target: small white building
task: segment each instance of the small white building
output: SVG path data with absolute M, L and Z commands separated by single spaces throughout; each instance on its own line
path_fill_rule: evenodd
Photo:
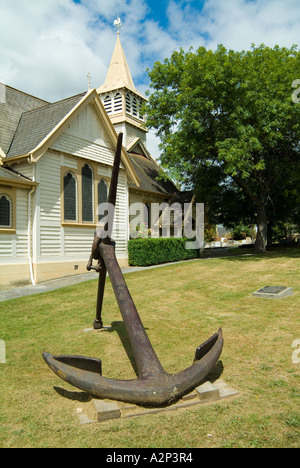
M 141 107 L 145 99 L 135 88 L 118 34 L 117 40 L 105 82 L 101 87 L 54 103 L 50 103 L 6 85 L 5 103 L 0 103 L 0 288 L 29 282 L 36 283 L 51 279 L 84 272 L 90 253 L 95 230 L 100 220 L 97 210 L 99 203 L 106 201 L 118 133 L 122 132 L 124 136 L 114 227 L 112 236 L 116 242 L 116 252 L 119 263 L 124 267 L 128 263 L 127 243 L 129 236 L 129 205 L 135 202 L 142 202 L 146 205 L 168 201 L 178 191 L 171 181 L 158 180 L 159 167 L 147 150 L 146 136 L 147 132 L 141 112 Z

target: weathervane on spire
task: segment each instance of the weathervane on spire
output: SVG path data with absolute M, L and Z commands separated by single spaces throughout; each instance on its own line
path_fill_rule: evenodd
M 122 23 L 120 18 L 117 14 L 117 18 L 114 22 L 114 26 L 116 29 L 118 34 L 120 34 L 120 30 L 122 26 Z

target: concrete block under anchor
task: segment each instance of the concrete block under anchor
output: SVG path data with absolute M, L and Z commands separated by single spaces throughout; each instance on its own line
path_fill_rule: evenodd
M 200 400 L 203 401 L 211 401 L 218 400 L 220 395 L 218 394 L 220 393 L 218 388 L 210 382 L 206 381 L 195 389 L 197 393 Z
M 108 420 L 113 419 L 117 419 L 121 417 L 121 413 L 120 409 L 118 405 L 114 403 L 108 403 L 101 400 L 98 400 L 94 399 L 93 401 L 96 411 L 97 417 L 97 421 L 99 422 Z

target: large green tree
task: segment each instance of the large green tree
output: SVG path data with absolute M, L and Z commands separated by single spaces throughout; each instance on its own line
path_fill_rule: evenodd
M 258 232 L 255 248 L 258 253 L 266 250 L 267 229 L 273 220 L 285 220 L 294 211 L 299 212 L 299 175 L 300 105 L 292 101 L 292 84 L 300 75 L 300 53 L 295 46 L 289 48 L 258 46 L 252 45 L 251 50 L 239 52 L 230 50 L 221 45 L 214 51 L 201 47 L 195 53 L 192 49 L 187 52 L 181 50 L 173 52 L 172 56 L 163 62 L 156 62 L 149 74 L 152 88 L 146 110 L 148 127 L 155 129 L 161 140 L 161 163 L 173 178 L 200 193 L 203 201 L 208 202 L 216 212 L 220 209 L 222 198 L 224 211 L 232 214 L 231 208 L 227 210 L 231 192 L 235 202 L 247 207 L 247 217 L 256 221 Z

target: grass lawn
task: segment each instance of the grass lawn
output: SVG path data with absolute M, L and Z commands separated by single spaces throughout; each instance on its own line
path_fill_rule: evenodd
M 300 272 L 299 268 L 300 250 L 289 250 L 264 255 L 203 259 L 125 275 L 126 281 L 151 341 L 163 365 L 168 372 L 178 372 L 192 363 L 196 347 L 222 326 L 225 343 L 218 370 L 222 372 L 221 378 L 231 387 L 239 391 L 239 397 L 193 408 L 136 418 L 81 425 L 76 414 L 76 409 L 89 404 L 89 396 L 64 382 L 52 373 L 41 357 L 44 350 L 54 354 L 78 354 L 102 358 L 104 376 L 121 379 L 134 378 L 135 374 L 130 361 L 130 353 L 120 314 L 109 281 L 106 289 L 103 312 L 105 325 L 113 325 L 111 331 L 82 331 L 92 326 L 96 301 L 97 284 L 96 280 L 48 293 L 0 303 L 0 338 L 6 342 L 6 364 L 0 364 L 0 447 L 87 447 L 120 448 L 269 447 L 300 447 L 300 364 L 292 362 L 292 343 L 300 337 Z M 265 285 L 282 285 L 294 288 L 294 295 L 280 300 L 260 299 L 251 296 L 253 292 Z

